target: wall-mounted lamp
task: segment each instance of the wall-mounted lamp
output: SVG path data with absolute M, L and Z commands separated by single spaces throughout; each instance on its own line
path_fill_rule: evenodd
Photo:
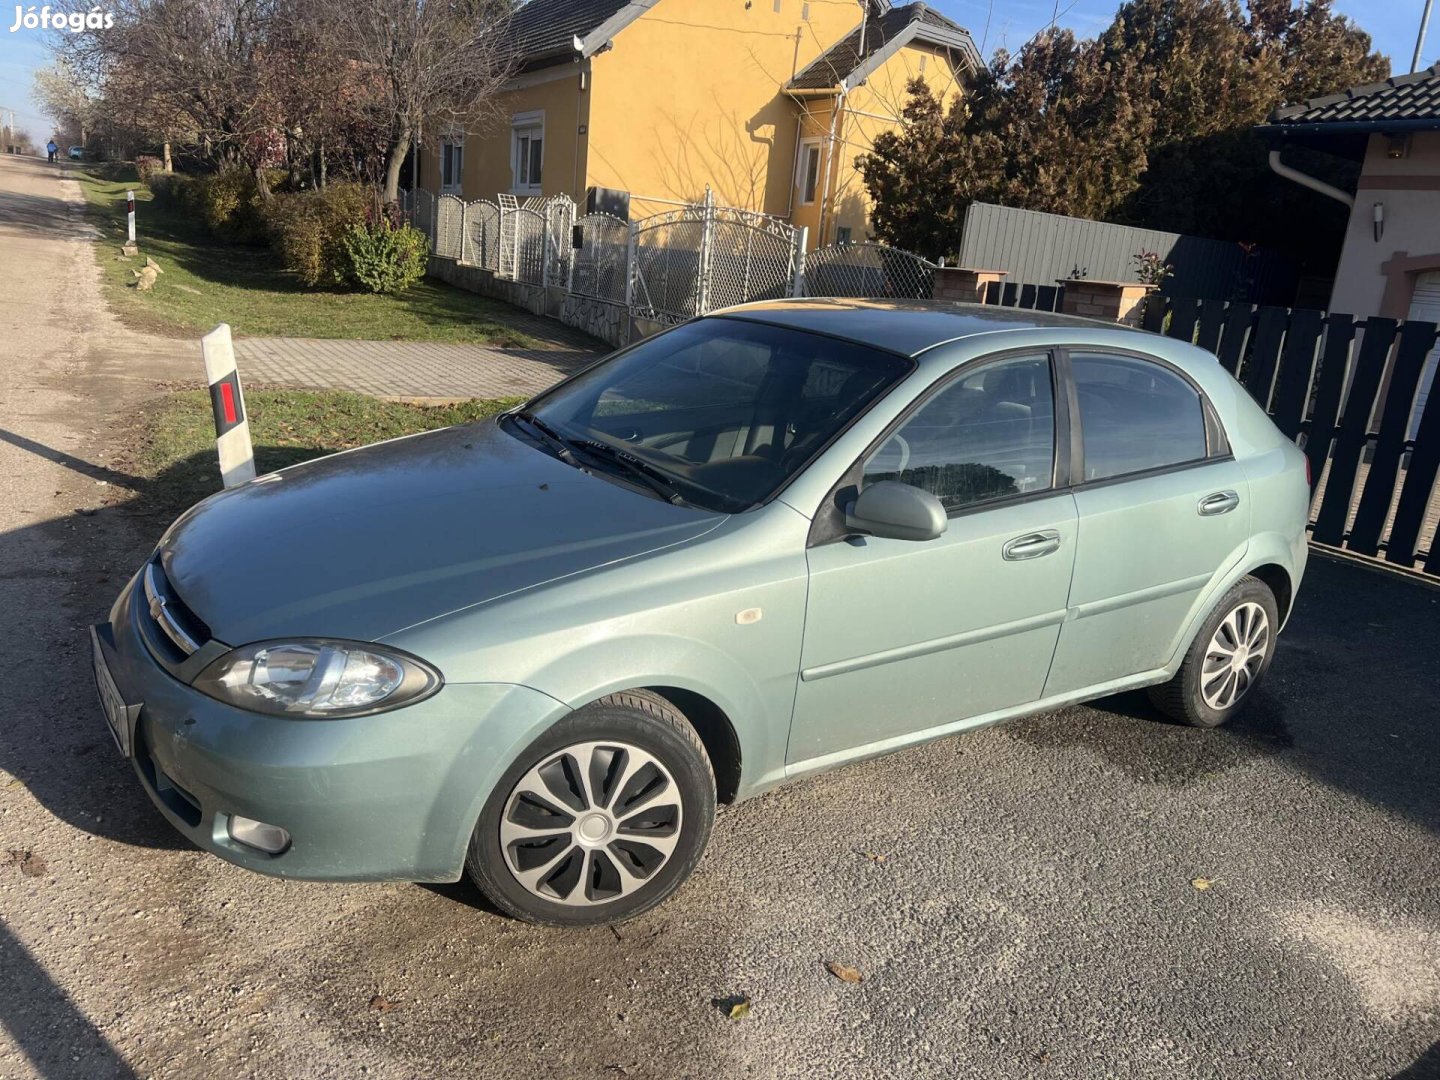
M 1410 144 L 1410 139 L 1408 135 L 1393 135 L 1388 138 L 1387 147 L 1387 157 L 1393 159 L 1402 159 L 1409 156 Z
M 1384 203 L 1376 201 L 1373 205 L 1372 215 L 1374 239 L 1377 243 L 1381 240 L 1384 230 Z

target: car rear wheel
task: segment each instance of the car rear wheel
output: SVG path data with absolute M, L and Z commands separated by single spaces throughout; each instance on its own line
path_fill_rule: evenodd
M 565 927 L 617 923 L 654 907 L 677 890 L 697 865 L 708 839 L 715 810 L 715 781 L 704 747 L 693 727 L 668 701 L 645 691 L 612 694 L 570 715 L 531 745 L 504 777 L 486 804 L 471 840 L 465 868 L 474 882 L 503 912 L 527 921 Z
M 1157 708 L 1175 720 L 1195 726 L 1215 728 L 1229 720 L 1246 702 L 1273 659 L 1279 622 L 1276 600 L 1269 587 L 1255 577 L 1246 577 L 1236 584 L 1215 607 L 1197 635 L 1175 676 L 1169 682 L 1150 688 L 1151 699 Z

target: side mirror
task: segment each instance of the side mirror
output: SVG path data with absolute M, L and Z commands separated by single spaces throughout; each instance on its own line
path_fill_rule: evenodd
M 928 541 L 942 536 L 948 525 L 948 517 L 940 501 L 933 495 L 914 486 L 896 481 L 878 481 L 864 488 L 857 499 L 845 511 L 845 527 L 853 531 L 878 537 L 914 541 Z

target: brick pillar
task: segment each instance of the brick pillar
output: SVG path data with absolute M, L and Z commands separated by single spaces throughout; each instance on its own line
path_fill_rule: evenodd
M 934 299 L 972 303 L 983 303 L 987 286 L 991 283 L 1001 281 L 1006 275 L 1006 271 L 947 266 L 936 269 L 932 295 Z
M 1143 316 L 1143 300 L 1157 287 L 1133 282 L 1106 281 L 1090 279 L 1062 279 L 1058 282 L 1065 287 L 1062 308 L 1064 313 L 1111 321 L 1138 327 Z

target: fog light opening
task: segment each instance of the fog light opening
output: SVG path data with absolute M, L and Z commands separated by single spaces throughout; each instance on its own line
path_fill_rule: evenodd
M 287 849 L 291 841 L 290 833 L 283 828 L 238 815 L 233 815 L 229 817 L 228 830 L 230 838 L 238 843 L 272 855 L 278 855 Z

